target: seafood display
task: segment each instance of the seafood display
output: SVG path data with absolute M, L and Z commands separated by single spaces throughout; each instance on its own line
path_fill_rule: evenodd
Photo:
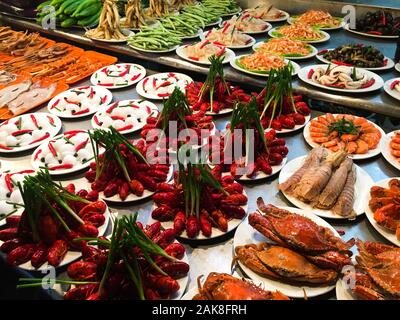
M 12 82 L 14 82 L 18 77 L 18 75 L 13 73 L 8 72 L 4 70 L 1 70 L 0 73 L 0 86 L 6 86 Z
M 289 15 L 285 12 L 274 7 L 270 5 L 265 5 L 261 4 L 253 8 L 246 9 L 245 12 L 256 18 L 269 22 L 282 21 L 286 20 Z
M 248 35 L 240 32 L 236 29 L 233 29 L 230 31 L 227 30 L 228 27 L 218 29 L 214 28 L 207 32 L 205 32 L 203 36 L 210 41 L 215 43 L 220 44 L 232 49 L 246 48 L 252 46 L 256 42 L 255 39 Z
M 274 292 L 265 290 L 246 280 L 237 278 L 228 274 L 223 274 L 212 272 L 207 277 L 203 284 L 200 283 L 200 279 L 198 279 L 198 293 L 193 298 L 193 300 L 288 300 L 290 299 L 278 291 Z
M 115 64 L 102 68 L 94 73 L 91 78 L 91 82 L 93 85 L 106 87 L 109 89 L 113 89 L 120 88 L 133 85 L 138 82 L 146 76 L 146 70 L 141 65 L 135 64 Z
M 355 169 L 351 158 L 346 157 L 346 152 L 342 150 L 328 154 L 326 149 L 320 147 L 312 150 L 305 159 L 301 167 L 291 176 L 285 181 L 279 184 L 279 189 L 286 194 L 288 194 L 303 202 L 307 203 L 314 207 L 325 210 L 331 210 L 333 214 L 345 217 L 354 218 L 356 214 L 353 208 L 355 197 L 355 192 L 354 187 L 356 179 Z
M 203 41 L 196 43 L 192 45 L 187 45 L 177 48 L 177 54 L 187 60 L 192 61 L 196 63 L 207 64 L 212 64 L 209 60 L 212 56 L 220 57 L 220 56 L 224 58 L 222 63 L 227 63 L 234 57 L 234 53 L 229 49 L 221 45 L 213 43 L 207 39 L 203 40 Z
M 293 40 L 286 38 L 274 38 L 253 47 L 254 51 L 259 51 L 266 54 L 274 54 L 282 56 L 288 58 L 295 58 L 308 57 L 313 53 L 315 48 L 307 44 L 302 41 L 297 40 Z
M 380 89 L 384 84 L 382 78 L 370 71 L 362 69 L 358 69 L 354 67 L 330 65 L 316 65 L 302 69 L 305 70 L 299 75 L 302 80 L 308 83 L 316 85 L 327 89 L 341 91 L 346 91 L 354 93 L 371 91 Z
M 280 38 L 284 37 L 293 40 L 298 40 L 306 42 L 321 42 L 325 41 L 329 39 L 329 34 L 319 30 L 319 29 L 311 26 L 307 24 L 297 22 L 291 25 L 285 25 L 281 27 L 275 28 L 269 31 L 270 36 L 276 38 Z
M 250 96 L 237 86 L 232 86 L 229 82 L 225 80 L 222 57 L 211 57 L 210 59 L 211 65 L 205 82 L 193 82 L 186 86 L 186 94 L 189 103 L 194 111 L 202 111 L 209 115 L 213 115 L 231 112 L 236 103 L 239 102 L 245 103 L 250 101 Z
M 376 125 L 364 118 L 351 115 L 341 114 L 332 114 L 328 113 L 312 120 L 303 131 L 307 141 L 311 140 L 314 147 L 320 145 L 334 152 L 340 150 L 344 150 L 349 154 L 357 156 L 363 155 L 367 157 L 373 154 L 379 153 L 379 145 L 384 132 Z
M 343 19 L 342 18 L 334 17 L 328 12 L 320 10 L 310 10 L 298 16 L 292 16 L 290 21 L 302 23 L 315 27 L 319 28 L 324 29 L 324 28 L 329 29 L 341 27 Z
M 191 78 L 185 74 L 172 72 L 168 72 L 166 73 L 160 73 L 149 76 L 145 78 L 138 83 L 136 87 L 138 94 L 144 97 L 149 99 L 162 100 L 167 98 L 171 96 L 176 87 L 183 92 L 187 86 L 193 82 Z
M 18 32 L 13 30 L 9 27 L 0 27 L 0 50 L 2 54 L 7 54 L 15 57 L 24 55 L 26 51 L 30 51 L 39 50 L 49 44 L 53 42 L 44 38 L 40 37 L 39 33 Z
M 112 94 L 107 89 L 96 86 L 84 86 L 80 87 L 77 87 L 63 92 L 54 97 L 48 104 L 48 111 L 62 118 L 78 118 L 90 115 L 96 112 L 101 108 L 109 104 L 112 99 Z
M 355 278 L 355 286 L 352 290 L 353 294 L 359 299 L 364 300 L 398 300 L 400 296 L 399 269 L 399 264 L 400 248 L 376 242 L 367 241 L 363 242 L 359 240 L 356 243 L 358 251 Z
M 386 188 L 379 186 L 373 186 L 370 191 L 370 199 L 368 204 L 370 209 L 373 213 L 374 220 L 381 226 L 393 233 L 395 233 L 398 240 L 400 240 L 400 207 L 398 202 L 398 198 L 400 194 L 400 180 L 395 178 L 388 181 Z
M 228 171 L 234 177 L 239 180 L 256 179 L 264 178 L 278 172 L 286 161 L 286 157 L 289 151 L 284 138 L 277 138 L 275 130 L 270 130 L 265 133 L 260 120 L 256 99 L 254 97 L 251 101 L 245 105 L 237 104 L 233 111 L 231 120 L 226 132 L 219 142 L 220 150 L 213 150 L 209 160 L 216 165 L 213 171 L 218 172 Z M 240 145 L 242 149 L 240 156 L 236 155 L 233 156 L 224 151 L 233 149 L 235 145 Z M 226 158 L 230 160 L 225 164 Z
M 143 100 L 122 100 L 114 103 L 108 106 L 104 111 L 102 110 L 98 111 L 92 118 L 92 126 L 97 129 L 106 129 L 112 127 L 122 134 L 130 133 L 139 130 L 141 130 L 146 123 L 147 118 L 155 114 L 158 114 L 158 109 L 153 103 Z
M 213 237 L 220 236 L 234 229 L 243 220 L 246 215 L 246 211 L 247 197 L 244 193 L 243 188 L 240 184 L 236 183 L 230 174 L 222 176 L 221 173 L 210 169 L 207 165 L 197 164 L 191 164 L 185 169 L 182 163 L 179 163 L 179 170 L 175 173 L 173 182 L 170 184 L 159 185 L 157 192 L 153 195 L 153 200 L 155 205 L 151 214 L 153 220 L 158 220 L 167 228 L 173 228 L 175 234 L 181 238 L 198 240 L 199 241 Z
M 380 11 L 368 12 L 364 15 L 356 20 L 356 29 L 354 30 L 364 33 L 368 35 L 379 36 L 400 36 L 400 17 L 393 17 L 392 13 L 381 10 Z
M 120 18 L 117 5 L 115 0 L 104 0 L 103 5 L 99 19 L 99 22 L 97 27 L 93 29 L 86 31 L 85 34 L 88 38 L 100 40 L 102 39 L 107 40 L 121 40 L 123 41 L 127 39 L 127 36 L 121 28 Z
M 391 138 L 390 145 L 389 143 L 391 155 L 395 157 L 396 159 L 400 159 L 400 132 L 395 132 L 393 136 Z
M 107 200 L 115 202 L 134 201 L 150 196 L 160 188 L 168 179 L 169 165 L 157 164 L 152 164 L 147 161 L 145 157 L 146 153 L 146 147 L 143 140 L 134 145 L 124 137 L 115 129 L 111 127 L 109 130 L 96 129 L 89 134 L 92 145 L 95 161 L 90 163 L 90 170 L 85 173 L 85 178 L 90 182 L 92 190 L 99 192 L 101 197 Z M 100 148 L 105 149 L 104 153 L 100 153 Z
M 323 50 L 319 52 L 319 55 L 323 57 L 327 61 L 337 65 L 352 66 L 360 68 L 364 68 L 369 69 L 385 67 L 388 63 L 388 59 L 377 49 L 372 46 L 367 46 L 363 44 L 346 44 L 338 47 L 334 49 L 328 50 Z
M 232 17 L 231 19 L 223 22 L 221 27 L 227 32 L 231 32 L 235 29 L 241 32 L 250 34 L 255 33 L 259 33 L 266 32 L 272 28 L 270 24 L 261 19 L 256 18 L 248 13 L 245 13 L 240 15 Z
M 52 138 L 58 133 L 61 127 L 61 122 L 59 118 L 53 115 L 42 113 L 37 113 L 33 114 L 28 114 L 16 117 L 13 118 L 4 122 L 0 126 L 0 152 L 15 152 L 27 150 L 34 148 L 39 145 L 44 141 Z
M 52 181 L 48 172 L 41 171 L 34 175 L 25 176 L 21 188 L 21 195 L 24 205 L 24 210 L 21 216 L 9 216 L 6 228 L 0 231 L 1 251 L 7 254 L 7 262 L 11 265 L 19 265 L 26 269 L 39 269 L 46 264 L 56 267 L 72 261 L 75 255 L 69 256 L 69 251 L 79 251 L 84 243 L 73 239 L 85 237 L 95 237 L 99 235 L 99 230 L 105 231 L 104 225 L 108 222 L 108 209 L 104 202 L 97 200 L 98 194 L 84 190 L 75 190 L 74 184 L 69 184 L 64 188 Z
M 36 149 L 32 155 L 31 160 L 32 166 L 37 170 L 44 168 L 48 169 L 50 174 L 65 174 L 81 170 L 89 166 L 90 162 L 94 157 L 92 148 L 89 140 L 89 136 L 86 131 L 80 130 L 76 130 L 74 131 L 69 131 L 65 132 L 61 135 L 56 137 L 48 142 L 44 143 Z

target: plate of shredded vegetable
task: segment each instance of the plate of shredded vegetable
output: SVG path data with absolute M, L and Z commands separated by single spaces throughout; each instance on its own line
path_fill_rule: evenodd
M 298 16 L 292 16 L 288 19 L 288 23 L 292 24 L 298 22 L 306 24 L 324 30 L 333 30 L 342 28 L 345 24 L 343 18 L 339 17 L 334 17 L 328 12 L 321 10 L 310 10 Z
M 200 37 L 201 40 L 207 39 L 217 44 L 219 44 L 231 49 L 240 49 L 249 48 L 253 46 L 256 42 L 256 40 L 248 34 L 242 33 L 236 30 L 232 30 L 228 33 L 226 29 L 222 28 L 218 29 L 214 28 L 213 29 L 203 33 Z
M 296 75 L 300 70 L 300 66 L 296 63 L 283 58 L 277 55 L 269 54 L 265 54 L 260 52 L 256 52 L 249 55 L 242 55 L 237 57 L 230 62 L 231 66 L 235 69 L 249 74 L 267 77 L 272 69 L 279 69 L 285 66 L 290 63 L 293 67 L 293 71 L 292 75 Z
M 259 34 L 267 32 L 273 28 L 271 24 L 261 19 L 256 18 L 252 16 L 248 13 L 244 13 L 243 15 L 238 16 L 234 16 L 229 20 L 222 22 L 220 26 L 228 32 L 233 32 L 231 31 L 235 29 L 241 32 L 248 34 Z
M 284 38 L 282 37 L 288 38 L 292 40 L 298 40 L 309 43 L 320 43 L 328 41 L 330 39 L 330 35 L 326 32 L 318 29 L 318 28 L 308 25 L 300 23 L 296 23 L 291 25 L 285 25 L 281 27 L 277 27 L 272 29 L 268 32 L 269 36 L 273 38 Z
M 206 39 L 202 41 L 191 45 L 186 45 L 178 47 L 176 50 L 177 55 L 183 59 L 195 63 L 207 65 L 211 65 L 209 58 L 214 55 L 217 57 L 222 56 L 224 57 L 222 63 L 229 63 L 231 59 L 235 58 L 235 53 L 231 50 L 222 45 L 216 44 Z
M 270 5 L 259 5 L 255 7 L 247 9 L 246 10 L 245 12 L 256 18 L 260 19 L 267 22 L 277 22 L 286 21 L 289 17 L 289 13 L 286 12 L 282 10 L 277 9 Z
M 274 38 L 268 40 L 264 42 L 259 42 L 254 45 L 253 48 L 254 51 L 261 52 L 269 54 L 276 54 L 288 59 L 293 60 L 307 59 L 315 56 L 319 51 L 313 46 L 306 43 L 302 41 L 297 40 L 293 40 L 286 38 Z
M 358 93 L 369 92 L 378 90 L 384 86 L 384 82 L 382 78 L 376 74 L 368 70 L 345 66 L 327 65 L 316 65 L 312 66 L 308 66 L 301 69 L 299 73 L 299 78 L 303 81 L 314 86 L 337 92 Z

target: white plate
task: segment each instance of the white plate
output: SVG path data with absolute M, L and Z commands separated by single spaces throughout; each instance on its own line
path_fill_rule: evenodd
M 302 60 L 311 58 L 317 55 L 318 51 L 314 46 L 310 45 L 308 46 L 310 46 L 312 50 L 308 55 L 300 56 L 285 56 L 283 57 L 289 60 Z M 259 48 L 263 43 L 264 42 L 258 42 L 251 48 L 255 51 L 257 51 Z
M 136 100 L 127 100 L 119 101 L 113 104 L 107 106 L 98 112 L 92 117 L 91 122 L 91 126 L 96 129 L 106 129 L 112 126 L 116 129 L 122 134 L 129 134 L 141 130 L 146 123 L 146 119 L 151 115 L 155 115 L 158 114 L 158 109 L 156 105 L 151 102 L 144 100 L 134 99 Z M 122 113 L 124 120 L 122 120 L 124 125 L 121 128 L 132 123 L 133 127 L 129 129 L 121 131 L 116 127 L 112 123 L 113 119 L 110 117 L 117 116 Z M 111 121 L 109 126 L 103 126 L 106 119 L 99 121 L 100 117 L 104 117 L 104 115 Z M 115 105 L 116 103 L 116 107 L 112 110 L 110 114 L 107 113 L 107 109 Z M 137 120 L 133 123 L 126 122 L 127 120 L 134 118 Z M 96 120 L 101 122 L 101 126 L 97 124 L 95 118 Z M 129 114 L 125 112 L 130 111 Z M 131 117 L 127 117 L 128 114 Z
M 149 53 L 166 53 L 175 51 L 179 46 L 179 45 L 174 46 L 167 49 L 159 50 L 144 49 L 139 47 L 134 46 L 128 43 L 128 46 L 138 51 Z
M 350 157 L 354 160 L 359 160 L 371 158 L 380 154 L 383 144 L 382 138 L 385 136 L 385 132 L 378 126 L 372 122 L 368 120 L 367 121 L 372 124 L 380 131 L 382 136 L 380 141 L 378 145 L 375 149 L 369 150 L 367 153 L 363 154 L 350 154 L 349 157 Z M 303 131 L 303 135 L 307 143 L 313 148 L 315 148 L 320 146 L 322 145 L 315 142 L 311 139 L 309 128 L 310 128 L 311 123 L 308 123 L 305 127 Z M 335 117 L 338 114 L 334 114 Z
M 108 39 L 102 39 L 98 38 L 90 37 L 85 34 L 86 37 L 94 41 L 96 41 L 108 43 L 123 43 L 127 42 L 128 37 L 133 36 L 135 33 L 132 31 L 128 29 L 123 28 L 121 31 L 126 37 L 126 39 L 122 40 L 111 39 L 107 40 Z
M 99 192 L 99 198 L 111 203 L 121 204 L 130 203 L 141 201 L 148 198 L 153 196 L 154 192 L 144 189 L 144 191 L 143 195 L 139 197 L 131 193 L 129 194 L 125 200 L 121 200 L 118 194 L 118 193 L 112 197 L 105 197 L 104 192 Z M 84 177 L 73 181 L 75 183 L 82 186 L 81 188 L 85 188 L 86 189 L 91 190 L 91 183 Z M 165 182 L 167 182 L 172 178 L 173 174 L 173 167 L 171 164 L 168 174 L 167 178 Z
M 145 82 L 151 84 L 154 78 L 159 79 L 166 79 L 171 77 L 169 75 L 173 74 L 178 80 L 184 82 L 178 87 L 183 91 L 184 91 L 187 84 L 188 84 L 194 81 L 187 75 L 181 73 L 171 72 L 167 72 L 165 73 L 160 73 L 152 75 L 149 76 L 143 79 L 137 84 L 136 89 L 137 93 L 141 96 L 148 99 L 157 100 L 163 100 L 169 98 L 167 97 L 161 97 L 154 93 L 149 93 L 145 92 L 144 87 Z M 176 86 L 174 85 L 169 87 L 168 93 L 171 94 Z
M 108 104 L 112 101 L 112 95 L 110 91 L 104 87 L 98 86 L 83 86 L 70 89 L 59 94 L 49 101 L 47 108 L 49 112 L 61 118 L 74 119 L 88 116 L 93 114 L 98 111 L 98 109 Z M 80 105 L 78 108 L 78 111 L 88 108 L 90 110 L 83 114 L 75 115 L 68 111 L 73 105 L 66 103 L 64 99 L 68 99 L 72 94 L 74 98 L 85 96 L 84 101 L 86 102 L 85 106 Z M 68 106 L 66 110 L 60 111 L 56 109 L 60 107 L 60 103 Z M 93 98 L 89 98 L 90 90 L 93 90 Z M 73 91 L 82 91 L 82 93 L 78 93 L 76 97 Z M 75 102 L 79 102 L 83 101 L 80 99 Z
M 60 130 L 62 126 L 62 122 L 57 116 L 46 113 L 27 113 L 29 114 L 20 115 L 5 121 L 0 125 L 0 133 L 7 130 L 8 136 L 18 130 L 13 130 L 9 133 L 8 128 L 4 129 L 6 124 L 11 124 L 18 123 L 18 121 L 22 121 L 22 129 L 31 128 L 28 130 L 35 130 L 36 127 L 34 125 L 31 116 L 35 117 L 40 127 L 41 126 L 49 124 L 51 118 L 55 125 L 48 125 L 41 135 L 42 137 L 46 133 L 50 133 L 49 137 L 43 140 L 39 141 L 35 143 L 25 145 L 18 147 L 12 147 L 11 146 L 12 150 L 0 149 L 0 153 L 13 153 L 25 151 L 32 149 L 36 147 L 46 141 L 48 141 L 54 137 Z M 33 139 L 30 141 L 34 141 L 36 139 Z
M 244 10 L 241 8 L 239 8 L 238 11 L 224 14 L 221 15 L 221 17 L 230 17 L 238 14 L 242 12 Z
M 98 70 L 91 76 L 90 80 L 93 85 L 98 86 L 103 86 L 109 89 L 118 89 L 127 87 L 133 85 L 138 82 L 145 77 L 146 73 L 146 69 L 140 65 L 136 64 L 126 63 L 119 63 L 121 64 L 116 64 L 104 67 Z M 110 67 L 114 68 L 115 66 L 122 71 L 124 71 L 125 66 L 130 66 L 129 75 L 127 84 L 121 85 L 112 84 L 114 85 L 108 85 L 112 79 L 117 78 L 108 76 L 102 81 L 97 79 L 101 73 L 103 73 L 108 70 Z M 134 80 L 128 80 L 134 78 Z
M 371 198 L 370 193 L 370 188 L 368 188 L 368 189 L 363 200 L 364 200 L 364 207 L 366 215 L 373 228 L 387 240 L 391 242 L 393 244 L 399 247 L 400 247 L 400 241 L 396 236 L 395 232 L 391 231 L 380 225 L 376 222 L 374 218 L 374 214 L 369 207 L 369 202 Z M 373 183 L 373 186 L 378 186 L 386 188 L 388 188 L 388 182 L 393 179 L 400 179 L 400 178 L 396 177 L 392 177 L 394 178 L 389 178 Z
M 212 22 L 210 23 L 205 25 L 205 27 L 210 27 L 218 25 L 220 25 L 223 20 L 222 17 L 219 17 L 218 20 L 214 21 L 216 22 Z
M 82 130 L 83 131 L 74 136 L 79 138 L 77 144 L 73 143 L 75 148 L 80 142 L 88 141 L 86 145 L 82 150 L 86 150 L 88 155 L 88 160 L 84 163 L 78 163 L 70 169 L 50 170 L 53 165 L 49 165 L 49 174 L 54 176 L 55 175 L 61 175 L 68 174 L 82 170 L 88 167 L 93 158 L 93 152 L 88 133 Z M 35 170 L 39 171 L 40 167 L 44 167 L 45 163 L 41 162 L 40 160 L 43 156 L 43 150 L 48 151 L 48 146 L 50 142 L 51 142 L 57 153 L 57 160 L 61 153 L 61 151 L 53 144 L 58 140 L 62 140 L 66 136 L 65 133 L 55 137 L 51 141 L 41 144 L 34 152 L 31 157 L 31 165 Z M 53 166 L 61 165 L 58 161 Z M 75 154 L 71 154 L 76 160 Z M 77 138 L 72 137 L 73 141 Z M 51 152 L 50 151 L 45 153 L 47 154 Z M 68 143 L 64 143 L 65 146 Z M 35 161 L 35 156 L 37 158 Z
M 310 114 L 306 116 L 305 117 L 305 123 L 301 125 L 294 125 L 296 126 L 292 129 L 288 129 L 282 128 L 280 131 L 276 130 L 275 130 L 277 135 L 280 134 L 284 134 L 294 132 L 299 130 L 305 127 L 309 122 L 311 118 L 311 114 Z M 268 130 L 267 128 L 266 131 Z
M 384 59 L 387 59 L 387 63 L 385 66 L 381 67 L 377 67 L 365 68 L 357 67 L 357 69 L 363 69 L 372 71 L 387 70 L 393 68 L 394 64 L 393 60 L 385 56 Z M 335 63 L 331 62 L 323 57 L 323 55 L 317 54 L 316 57 L 319 60 L 324 63 L 329 64 L 329 63 L 333 64 Z M 332 48 L 330 49 L 326 49 L 329 51 L 333 50 Z
M 212 112 L 207 110 L 205 114 L 211 116 L 221 116 L 229 114 L 233 112 L 233 109 L 231 108 L 224 108 L 220 110 L 219 113 Z
M 219 228 L 212 227 L 212 233 L 210 237 L 203 236 L 201 230 L 196 238 L 189 238 L 186 233 L 186 228 L 181 234 L 176 236 L 177 239 L 184 239 L 187 241 L 200 242 L 203 240 L 208 240 L 215 239 L 224 235 L 238 227 L 247 216 L 248 212 L 248 204 L 241 207 L 245 210 L 246 214 L 243 219 L 232 219 L 228 221 L 228 227 L 227 232 L 224 232 L 218 229 Z M 173 228 L 174 222 L 172 221 L 161 222 L 162 227 L 165 229 L 169 228 Z M 147 224 L 151 224 L 159 220 L 157 220 L 152 218 L 150 213 Z M 151 211 L 151 212 L 158 207 L 154 202 Z M 247 196 L 246 192 L 243 190 L 243 194 Z
M 399 62 L 395 64 L 395 70 L 399 72 L 400 72 L 400 62 Z
M 264 20 L 258 19 L 265 23 L 265 28 L 259 31 L 255 31 L 237 30 L 240 31 L 242 33 L 244 33 L 250 35 L 256 35 L 265 33 L 272 29 L 272 25 Z M 221 23 L 220 26 L 222 29 L 226 23 L 230 21 L 228 20 Z
M 244 69 L 237 65 L 236 61 L 248 55 L 240 55 L 230 61 L 230 65 L 235 69 L 242 72 L 249 74 L 258 76 L 263 77 L 269 77 L 269 73 L 259 73 Z M 287 62 L 285 63 L 291 63 L 294 69 L 292 75 L 293 76 L 297 74 L 300 71 L 301 67 L 296 63 L 287 59 L 283 59 Z
M 352 33 L 368 37 L 376 38 L 389 39 L 396 39 L 399 37 L 397 36 L 392 36 L 378 35 L 370 34 L 354 30 L 350 29 L 350 28 L 349 24 L 345 24 L 343 28 L 343 29 Z
M 256 41 L 254 38 L 247 34 L 243 34 L 244 37 L 248 37 L 247 38 L 249 42 L 248 44 L 235 46 L 234 45 L 230 45 L 226 46 L 227 48 L 235 50 L 238 49 L 243 49 L 252 47 L 256 42 Z M 205 31 L 207 32 L 203 32 L 200 36 L 200 39 L 203 40 L 207 38 L 207 34 L 211 31 Z
M 357 216 L 364 213 L 364 204 L 365 194 L 369 192 L 369 187 L 373 185 L 373 180 L 365 170 L 358 166 L 354 164 L 356 171 L 356 181 L 354 187 L 354 203 L 353 207 L 355 212 Z M 287 199 L 293 204 L 297 207 L 314 213 L 314 214 L 324 218 L 335 219 L 348 219 L 348 217 L 345 217 L 334 214 L 331 210 L 325 210 L 317 208 L 313 208 L 312 205 L 303 202 L 292 195 L 287 194 L 286 192 L 282 192 Z M 306 156 L 302 156 L 292 160 L 287 163 L 281 171 L 279 175 L 279 184 L 284 182 L 295 173 L 295 171 L 299 169 L 304 162 Z
M 391 154 L 391 150 L 390 146 L 391 138 L 396 134 L 394 133 L 398 131 L 396 130 L 382 136 L 381 152 L 385 159 L 393 166 L 397 169 L 400 170 L 400 158 L 397 158 Z
M 346 23 L 342 18 L 338 17 L 334 17 L 342 20 L 340 24 L 338 26 L 328 27 L 321 27 L 318 29 L 323 30 L 335 30 L 342 29 L 346 24 Z M 297 20 L 294 16 L 289 18 L 287 20 L 289 24 L 293 24 L 295 21 L 293 20 Z
M 310 40 L 304 41 L 306 40 L 300 40 L 307 43 L 320 43 L 328 41 L 330 39 L 330 35 L 327 32 L 320 30 L 320 32 L 324 37 L 324 38 L 317 40 Z M 278 31 L 279 27 L 277 27 L 270 30 L 269 29 L 268 35 L 273 38 L 282 38 L 272 34 L 276 31 Z
M 290 16 L 288 12 L 282 10 L 278 10 L 282 13 L 283 13 L 283 16 L 279 18 L 259 18 L 262 19 L 263 21 L 270 22 L 282 22 L 287 20 Z
M 328 90 L 337 92 L 350 93 L 361 93 L 370 92 L 381 89 L 384 85 L 383 79 L 378 75 L 368 70 L 357 68 L 356 67 L 358 74 L 362 74 L 366 73 L 370 79 L 373 78 L 375 79 L 375 83 L 371 86 L 367 88 L 353 89 L 344 89 L 328 86 L 323 85 L 319 83 L 312 81 L 312 79 L 308 79 L 308 74 L 311 69 L 315 69 L 319 67 L 326 69 L 329 65 L 313 65 L 302 68 L 299 72 L 299 78 L 304 82 L 313 86 Z M 347 68 L 352 68 L 351 66 Z
M 200 28 L 197 33 L 193 35 L 185 36 L 184 36 L 180 38 L 186 40 L 190 39 L 194 39 L 200 37 L 200 36 L 203 32 L 202 28 L 201 30 Z
M 396 78 L 388 80 L 384 83 L 384 91 L 388 94 L 394 98 L 398 100 L 400 100 L 400 92 L 394 89 L 392 90 L 391 91 L 390 87 L 393 82 L 394 81 L 399 80 L 400 82 L 400 77 L 398 78 Z
M 176 49 L 176 54 L 181 58 L 190 62 L 198 64 L 207 65 L 211 65 L 211 63 L 208 59 L 204 60 L 194 60 L 189 58 L 184 51 L 184 48 L 188 45 L 183 45 L 185 46 L 181 46 Z M 235 57 L 235 53 L 230 49 L 226 48 L 225 50 L 223 64 L 227 64 L 228 63 Z
M 55 267 L 58 268 L 62 268 L 79 259 L 82 255 L 83 254 L 79 251 L 68 251 L 64 258 L 61 262 L 59 266 Z M 47 271 L 49 266 L 47 262 L 44 263 L 41 267 L 37 269 L 33 267 L 30 261 L 27 262 L 22 264 L 17 266 L 17 267 L 27 271 Z M 104 214 L 106 219 L 105 220 L 104 224 L 98 228 L 99 233 L 99 237 L 105 234 L 107 230 L 108 224 L 110 220 L 110 212 L 108 207 L 108 205 Z M 66 185 L 72 181 L 68 181 L 61 184 Z M 77 191 L 81 188 L 77 187 Z M 0 241 L 0 245 L 4 242 Z M 75 181 L 71 182 L 75 183 Z
M 261 180 L 267 178 L 269 178 L 275 175 L 281 171 L 281 170 L 285 165 L 287 161 L 287 157 L 288 156 L 284 157 L 282 163 L 279 165 L 275 165 L 271 166 L 272 170 L 272 174 L 268 175 L 261 171 L 258 171 L 254 176 L 250 178 L 244 175 L 240 177 L 235 179 L 236 180 L 241 182 L 245 182 Z
M 6 172 L 0 172 L 0 204 L 1 205 L 0 212 L 0 219 L 1 216 L 10 214 L 11 212 L 15 212 L 11 215 L 21 215 L 25 208 L 9 204 L 6 202 L 14 202 L 19 204 L 23 204 L 22 198 L 18 199 L 22 201 L 19 201 L 15 198 L 19 198 L 20 193 L 17 185 L 16 184 L 23 179 L 26 175 L 30 175 L 35 173 L 34 169 L 29 173 L 18 174 L 17 179 L 11 175 L 11 179 L 13 183 L 12 188 L 12 193 L 14 193 L 12 201 L 8 195 L 9 191 L 6 186 L 5 178 L 7 174 L 17 174 L 22 171 L 16 170 L 18 171 Z M 0 226 L 6 225 L 6 220 L 2 219 L 0 222 Z
M 246 274 L 251 279 L 257 282 L 262 282 L 264 290 L 270 290 L 274 291 L 277 290 L 290 297 L 297 298 L 304 298 L 305 293 L 309 297 L 315 297 L 326 293 L 334 289 L 335 285 L 309 286 L 305 285 L 301 286 L 284 283 L 277 280 L 273 280 L 269 278 L 263 277 L 245 266 L 239 261 L 239 265 Z M 233 247 L 249 244 L 257 244 L 263 242 L 272 242 L 249 225 L 247 218 L 238 228 L 233 239 Z M 319 225 L 328 228 L 333 232 L 335 236 L 340 237 L 336 230 L 329 224 L 309 211 L 290 207 L 278 207 L 294 213 L 307 217 Z

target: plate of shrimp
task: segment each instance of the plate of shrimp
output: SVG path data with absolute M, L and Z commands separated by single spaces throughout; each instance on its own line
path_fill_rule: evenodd
M 365 159 L 373 157 L 379 154 L 382 148 L 382 138 L 386 133 L 378 126 L 365 118 L 352 115 L 342 114 L 335 114 L 327 113 L 311 120 L 305 127 L 303 133 L 306 142 L 313 148 L 322 146 L 334 152 L 342 149 L 346 151 L 352 159 L 357 160 Z
M 384 157 L 389 163 L 397 169 L 400 170 L 400 133 L 399 129 L 389 133 L 382 137 L 382 148 L 381 150 Z

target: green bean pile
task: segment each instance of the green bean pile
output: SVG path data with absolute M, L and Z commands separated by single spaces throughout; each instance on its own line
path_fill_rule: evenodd
M 199 5 L 193 5 L 184 7 L 181 12 L 195 19 L 204 21 L 205 26 L 206 25 L 212 23 L 218 20 L 220 16 L 221 15 L 217 13 L 211 8 L 207 7 L 202 4 Z
M 139 48 L 147 50 L 151 50 L 160 51 L 167 50 L 181 43 L 181 39 L 177 35 L 170 31 L 166 29 L 161 25 L 155 28 L 147 27 L 142 28 L 139 32 L 132 36 L 128 38 L 128 44 L 135 48 Z
M 213 12 L 219 16 L 226 14 L 235 13 L 239 11 L 240 9 L 239 5 L 238 5 L 236 0 L 203 0 L 202 5 L 208 9 L 212 10 Z
M 183 14 L 176 15 L 172 14 L 165 17 L 159 20 L 163 27 L 176 35 L 181 38 L 196 35 L 201 28 L 205 26 L 204 20 L 196 19 L 189 15 L 182 13 Z

